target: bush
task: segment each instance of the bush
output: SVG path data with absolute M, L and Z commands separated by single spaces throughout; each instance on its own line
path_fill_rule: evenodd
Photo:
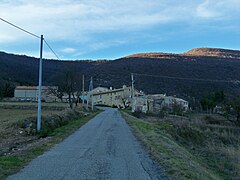
M 209 115 L 206 115 L 204 118 L 204 119 L 206 122 L 206 124 L 221 124 L 219 120 Z
M 75 110 L 70 109 L 68 110 L 67 110 L 58 115 L 51 115 L 44 117 L 42 117 L 41 122 L 41 126 L 42 128 L 40 134 L 39 132 L 39 137 L 46 137 L 53 132 L 53 130 L 59 127 L 66 125 L 72 120 L 78 118 L 79 116 L 83 116 L 83 114 Z M 32 117 L 24 120 L 20 125 L 28 135 L 32 135 L 36 133 L 36 127 L 37 119 L 33 117 Z
M 134 111 L 136 112 L 132 112 L 132 115 L 137 118 L 140 118 L 144 116 L 146 114 L 144 114 L 140 111 Z
M 119 108 L 115 105 L 112 105 L 112 108 Z

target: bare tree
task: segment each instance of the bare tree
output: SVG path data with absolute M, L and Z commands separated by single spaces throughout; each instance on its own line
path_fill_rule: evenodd
M 74 93 L 81 89 L 82 88 L 78 87 L 80 83 L 76 83 L 78 82 L 77 76 L 78 78 L 77 71 L 73 68 L 75 67 L 71 66 L 67 68 L 66 68 L 63 74 L 61 75 L 60 80 L 58 84 L 59 84 L 59 89 L 58 91 L 59 95 L 63 95 L 65 93 L 67 94 L 68 98 L 69 107 L 72 108 L 73 108 L 73 103 L 77 101 L 78 97 L 75 96 L 79 96 L 78 95 Z

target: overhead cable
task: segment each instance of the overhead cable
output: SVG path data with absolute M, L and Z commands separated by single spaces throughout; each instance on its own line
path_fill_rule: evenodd
M 41 39 L 41 37 L 35 34 L 20 27 L 2 18 L 0 18 L 0 20 L 18 29 L 24 32 L 29 34 L 30 35 L 35 37 L 39 39 Z M 48 47 L 56 57 L 59 61 L 60 60 L 58 56 L 55 52 L 47 42 L 44 38 L 44 41 Z
M 59 61 L 60 60 L 58 56 L 55 52 L 47 42 L 44 38 L 44 41 L 48 47 L 56 57 Z
M 37 35 L 22 28 L 16 25 L 5 20 L 1 18 L 0 19 L 0 20 L 18 29 L 25 32 L 26 33 L 27 33 L 35 37 L 40 39 L 41 37 Z

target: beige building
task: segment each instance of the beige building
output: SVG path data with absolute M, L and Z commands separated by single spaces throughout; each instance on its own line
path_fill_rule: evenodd
M 134 96 L 132 99 L 132 88 L 124 85 L 123 87 L 118 89 L 114 89 L 110 88 L 110 89 L 102 87 L 98 87 L 89 92 L 88 97 L 89 103 L 90 105 L 93 98 L 93 103 L 94 105 L 98 105 L 117 106 L 118 108 L 122 108 L 131 107 L 133 112 L 139 111 L 145 113 L 149 112 L 153 113 L 157 113 L 160 112 L 163 107 L 166 107 L 171 110 L 172 109 L 174 105 L 178 105 L 183 111 L 187 111 L 188 109 L 188 102 L 182 99 L 172 96 L 168 96 L 161 94 L 149 95 L 145 95 L 142 91 L 138 92 L 137 90 L 134 90 Z
M 94 89 L 88 93 L 88 98 L 91 104 L 92 94 L 93 96 L 93 104 L 96 105 L 102 105 L 113 106 L 117 106 L 118 108 L 122 108 L 129 107 L 131 104 L 131 99 L 132 91 L 131 87 L 128 87 L 124 85 L 122 88 L 116 89 L 110 88 L 110 89 L 102 87 L 98 87 Z M 135 90 L 134 92 L 136 96 L 137 94 L 138 96 L 139 92 Z
M 16 86 L 14 93 L 14 97 L 16 100 L 23 101 L 37 101 L 38 99 L 38 86 Z M 58 89 L 58 87 L 54 86 L 42 86 L 42 101 L 51 102 L 55 102 L 59 101 L 59 97 L 58 99 L 55 95 L 55 93 Z

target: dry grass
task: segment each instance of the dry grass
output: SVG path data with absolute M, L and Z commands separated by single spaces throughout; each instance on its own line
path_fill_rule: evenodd
M 0 102 L 0 106 L 12 105 L 23 106 L 33 106 L 37 107 L 38 103 L 36 102 Z M 48 103 L 42 102 L 42 104 L 41 102 L 42 106 L 51 106 L 64 107 L 68 107 L 68 104 L 66 103 Z
M 143 143 L 152 155 L 159 163 L 166 172 L 169 177 L 173 179 L 223 179 L 240 178 L 240 143 L 239 139 L 240 133 L 240 128 L 224 125 L 205 124 L 207 123 L 201 119 L 187 118 L 173 118 L 161 119 L 154 117 L 145 117 L 137 118 L 128 113 L 123 113 L 123 115 L 137 136 Z
M 37 117 L 37 104 L 35 103 L 19 103 L 1 102 L 0 105 L 0 133 L 1 137 L 3 137 L 7 135 L 15 129 L 16 124 L 22 123 L 24 119 L 31 117 Z M 60 110 L 51 110 L 51 108 L 48 109 L 47 107 L 65 107 L 66 105 L 67 104 L 58 103 L 60 104 L 54 103 L 55 104 L 49 103 L 51 104 L 44 103 L 43 105 L 47 108 L 42 109 L 42 116 L 50 115 L 52 114 L 56 114 L 60 112 Z M 22 109 L 21 107 L 26 107 Z

